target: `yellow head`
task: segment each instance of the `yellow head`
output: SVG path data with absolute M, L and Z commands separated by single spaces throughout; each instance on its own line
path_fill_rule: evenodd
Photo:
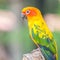
M 34 7 L 26 7 L 22 9 L 22 15 L 28 19 L 26 20 L 31 20 L 33 18 L 40 16 L 41 14 L 40 10 Z

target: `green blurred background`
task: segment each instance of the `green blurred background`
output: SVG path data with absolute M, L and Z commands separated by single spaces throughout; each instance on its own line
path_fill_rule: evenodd
M 27 6 L 34 6 L 40 9 L 43 15 L 43 16 L 48 13 L 56 14 L 60 15 L 60 0 L 30 0 L 32 1 L 28 0 L 0 0 L 0 10 L 5 11 L 9 11 L 13 13 L 15 14 L 13 15 L 15 15 L 17 19 L 15 20 L 17 20 L 15 26 L 15 28 L 11 31 L 2 31 L 1 29 L 0 34 L 0 41 L 2 42 L 0 42 L 4 47 L 7 52 L 8 50 L 7 54 L 10 54 L 11 57 L 12 55 L 14 60 L 18 60 L 22 59 L 23 54 L 25 54 L 31 51 L 36 48 L 35 44 L 33 43 L 29 36 L 28 30 L 27 21 L 25 21 L 23 22 L 20 15 L 22 8 L 26 7 Z M 57 43 L 58 49 L 58 60 L 60 60 L 60 56 L 59 58 L 60 54 L 60 44 L 59 46 L 60 42 L 59 44 L 60 36 L 60 31 L 53 31 L 53 34 L 55 39 Z M 56 24 L 58 24 L 57 22 Z

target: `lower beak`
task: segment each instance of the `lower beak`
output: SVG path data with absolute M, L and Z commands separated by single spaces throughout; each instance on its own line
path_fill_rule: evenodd
M 26 16 L 24 13 L 23 13 L 21 13 L 21 16 L 23 20 L 28 18 Z

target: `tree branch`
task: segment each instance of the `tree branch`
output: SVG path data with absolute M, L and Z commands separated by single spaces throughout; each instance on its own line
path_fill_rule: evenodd
M 45 59 L 41 52 L 40 48 L 38 48 L 29 53 L 23 55 L 23 60 L 45 60 Z

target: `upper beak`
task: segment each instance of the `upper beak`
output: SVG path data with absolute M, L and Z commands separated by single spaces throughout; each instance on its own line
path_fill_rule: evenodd
M 21 13 L 21 16 L 23 20 L 28 18 L 26 16 L 24 13 L 23 13 Z

